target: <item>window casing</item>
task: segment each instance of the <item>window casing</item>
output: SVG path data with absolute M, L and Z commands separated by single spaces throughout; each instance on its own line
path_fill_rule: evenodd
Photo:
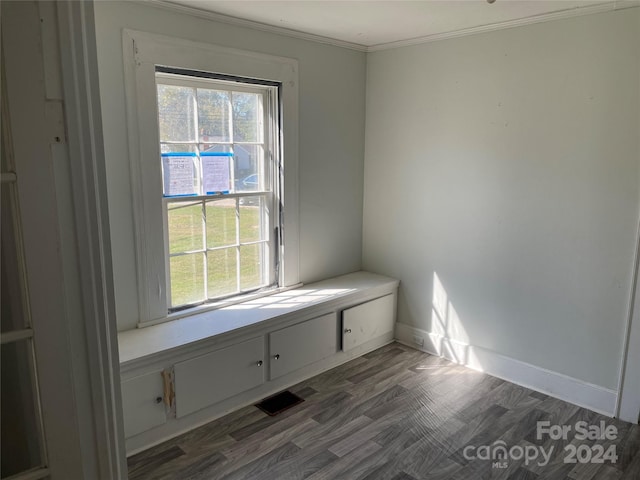
M 298 76 L 296 60 L 188 41 L 150 33 L 124 30 L 123 37 L 129 142 L 138 281 L 139 326 L 143 327 L 194 314 L 247 299 L 300 285 L 298 267 L 299 224 L 298 219 Z M 178 78 L 206 89 L 216 82 L 214 90 L 253 94 L 259 91 L 263 109 L 275 117 L 263 123 L 262 140 L 232 139 L 193 137 L 185 144 L 182 139 L 160 138 L 157 84 L 164 85 L 176 80 L 169 73 L 184 73 L 196 78 Z M 171 259 L 192 254 L 207 255 L 224 248 L 241 250 L 252 243 L 249 238 L 240 238 L 242 212 L 250 207 L 260 210 L 259 228 L 264 230 L 264 237 L 253 238 L 264 251 L 259 281 L 249 285 L 236 280 L 237 291 L 209 291 L 209 284 L 200 299 L 172 296 L 170 277 Z M 201 230 L 208 227 L 207 202 L 223 201 L 235 202 L 237 233 L 233 244 L 202 244 L 178 247 L 170 241 L 169 212 L 178 213 L 180 203 L 200 202 L 203 219 Z M 229 191 L 225 193 L 203 189 L 202 160 L 210 154 L 207 163 L 221 165 L 215 154 L 235 153 L 240 148 L 264 148 L 265 154 L 258 163 L 263 170 L 252 177 L 239 167 L 230 169 Z M 165 196 L 162 153 L 190 153 L 196 162 L 195 191 L 186 197 Z M 231 79 L 258 79 L 254 86 Z M 214 72 L 215 80 L 203 77 L 202 72 Z M 202 238 L 209 238 L 204 230 Z

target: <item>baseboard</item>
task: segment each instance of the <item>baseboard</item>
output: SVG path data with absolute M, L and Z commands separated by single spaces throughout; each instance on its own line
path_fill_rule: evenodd
M 434 355 L 443 357 L 451 361 L 537 391 L 608 416 L 613 416 L 615 411 L 616 397 L 616 392 L 575 378 L 526 363 L 497 353 L 490 350 L 457 341 L 397 322 L 395 330 L 395 335 L 398 342 Z M 414 336 L 423 339 L 423 344 L 416 343 Z

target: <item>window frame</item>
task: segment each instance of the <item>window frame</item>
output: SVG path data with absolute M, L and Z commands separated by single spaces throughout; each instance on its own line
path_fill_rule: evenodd
M 280 84 L 263 82 L 259 84 L 249 79 L 219 79 L 214 74 L 193 76 L 191 72 L 173 69 L 170 74 L 164 69 L 156 71 L 156 85 L 165 85 L 239 93 L 247 93 L 260 95 L 262 99 L 261 110 L 261 131 L 256 141 L 236 141 L 233 134 L 232 111 L 229 120 L 229 141 L 207 142 L 201 141 L 196 120 L 194 141 L 160 141 L 160 145 L 193 145 L 195 151 L 201 154 L 200 147 L 218 145 L 231 147 L 246 145 L 257 145 L 264 149 L 257 173 L 262 180 L 259 188 L 255 190 L 235 191 L 222 194 L 209 194 L 199 191 L 196 195 L 178 196 L 170 196 L 164 195 L 162 199 L 164 220 L 166 284 L 169 316 L 203 305 L 215 306 L 228 303 L 249 294 L 268 292 L 279 287 L 279 279 L 277 275 L 280 258 L 276 233 L 280 227 L 279 200 L 279 180 L 276 174 L 280 159 L 277 120 L 279 112 L 279 96 Z M 203 209 L 203 247 L 196 250 L 181 252 L 170 252 L 168 213 L 170 205 L 176 203 L 200 203 Z M 204 269 L 203 275 L 204 300 L 189 304 L 173 305 L 170 262 L 173 257 L 203 253 Z M 207 202 L 214 202 L 219 200 L 233 200 L 235 204 L 236 220 L 236 237 L 233 245 L 218 247 L 210 247 L 206 244 L 207 220 Z M 208 264 L 210 252 L 234 247 L 236 256 L 236 280 L 237 292 L 212 297 L 208 295 Z M 264 231 L 264 239 L 248 242 L 243 241 L 238 230 L 241 226 L 241 207 L 240 198 L 260 198 L 260 207 L 261 227 Z M 261 276 L 264 280 L 260 286 L 243 289 L 241 283 L 241 246 L 260 244 L 263 262 Z M 231 185 L 235 184 L 234 166 L 232 166 L 230 179 Z M 198 102 L 196 97 L 196 109 L 193 116 L 198 118 Z M 271 116 L 275 117 L 273 121 L 267 120 Z M 231 162 L 237 157 L 233 155 Z
M 123 30 L 123 48 L 125 67 L 125 80 L 136 246 L 136 257 L 138 277 L 139 327 L 156 324 L 299 286 L 298 259 L 299 255 L 298 190 L 298 68 L 296 60 L 178 39 L 167 36 L 129 30 Z M 269 291 L 239 295 L 227 300 L 205 304 L 169 314 L 168 272 L 165 239 L 166 226 L 162 196 L 162 173 L 159 167 L 160 145 L 157 118 L 156 67 L 167 67 L 185 71 L 212 72 L 224 80 L 223 76 L 255 79 L 279 84 L 279 144 L 281 161 L 277 168 L 277 178 L 273 185 L 280 187 L 277 212 L 280 218 L 280 227 L 276 234 L 280 260 L 277 271 L 278 288 Z M 184 197 L 186 201 L 195 197 Z

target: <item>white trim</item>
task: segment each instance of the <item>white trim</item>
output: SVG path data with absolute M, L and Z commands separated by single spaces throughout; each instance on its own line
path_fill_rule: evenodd
M 8 2 L 2 4 L 2 31 L 4 68 L 3 91 L 13 102 L 3 102 L 3 127 L 10 136 L 17 180 L 16 184 L 23 244 L 25 273 L 31 324 L 37 333 L 33 341 L 44 429 L 46 461 L 52 476 L 60 478 L 83 478 L 92 461 L 92 450 L 90 446 L 84 456 L 81 446 L 76 390 L 81 384 L 77 385 L 73 376 L 73 362 L 70 338 L 72 327 L 65 303 L 66 291 L 60 236 L 61 220 L 57 202 L 63 196 L 55 183 L 53 151 L 44 132 L 50 131 L 45 115 L 46 93 L 45 86 L 46 76 L 42 45 L 42 24 L 46 22 L 57 32 L 57 26 L 52 17 L 35 2 Z
M 92 415 L 95 456 L 99 478 L 112 479 L 127 478 L 119 368 L 115 308 L 107 200 L 106 174 L 98 77 L 94 6 L 92 1 L 80 2 L 68 0 L 56 2 L 60 48 L 60 65 L 64 98 L 69 160 L 69 185 L 72 191 L 77 263 L 78 269 L 76 275 L 81 298 L 81 313 L 84 326 L 85 356 L 74 358 L 73 362 L 81 363 L 87 368 L 91 405 L 78 405 L 78 409 L 89 409 Z
M 159 143 L 156 118 L 157 104 L 155 89 L 150 89 L 148 85 L 155 85 L 155 66 L 160 65 L 273 81 L 281 83 L 281 108 L 285 124 L 282 133 L 282 154 L 284 166 L 284 187 L 280 200 L 285 212 L 282 227 L 287 247 L 281 257 L 281 286 L 285 287 L 298 284 L 299 229 L 298 176 L 298 60 L 223 47 L 154 34 L 124 29 L 123 34 L 123 49 L 130 157 L 136 238 L 136 254 L 140 311 L 139 324 L 167 319 L 168 307 L 167 303 L 165 248 L 164 241 L 150 241 L 150 239 L 163 238 L 164 222 L 161 199 L 162 181 L 154 152 L 159 153 Z
M 640 222 L 639 222 L 633 266 L 630 296 L 629 297 L 627 322 L 625 328 L 623 348 L 621 359 L 616 404 L 615 416 L 625 421 L 636 423 L 640 423 L 640 366 L 637 361 L 640 357 L 640 309 L 638 305 L 640 298 L 640 286 L 638 279 L 640 264 Z
M 545 22 L 630 8 L 640 7 L 640 0 L 617 0 L 536 15 L 528 17 L 429 35 L 403 40 L 369 46 L 281 27 L 218 13 L 195 7 L 177 4 L 169 0 L 145 0 L 146 4 L 159 8 L 221 23 L 243 27 L 333 46 L 364 52 L 372 52 L 428 43 L 443 40 Z
M 393 42 L 371 46 L 367 48 L 367 52 L 372 52 L 392 49 L 428 43 L 432 42 L 512 28 L 581 16 L 601 13 L 628 8 L 638 7 L 638 2 L 625 2 L 616 1 L 592 5 L 536 15 L 519 19 L 515 19 L 496 23 L 446 32 Z
M 124 379 L 132 369 L 139 369 L 147 365 L 164 361 L 174 363 L 180 355 L 194 356 L 194 352 L 227 342 L 232 342 L 247 335 L 261 335 L 277 326 L 282 329 L 290 324 L 300 322 L 347 306 L 351 307 L 394 292 L 398 286 L 398 280 L 366 272 L 357 272 L 307 285 L 297 291 L 271 296 L 269 302 L 262 302 L 252 305 L 249 301 L 245 308 L 229 307 L 187 317 L 170 322 L 165 322 L 148 328 L 127 330 L 118 334 L 122 375 Z
M 395 336 L 398 342 L 426 352 L 435 355 L 443 357 L 451 361 L 511 382 L 549 395 L 608 416 L 614 416 L 616 397 L 616 392 L 566 375 L 523 362 L 497 353 L 490 350 L 457 341 L 397 322 L 395 330 Z M 421 337 L 424 341 L 424 345 L 420 346 L 414 342 L 414 336 Z
M 195 7 L 182 5 L 165 0 L 145 0 L 148 5 L 167 10 L 213 21 L 226 24 L 253 29 L 309 41 L 363 52 L 367 52 L 367 47 L 364 45 L 300 31 L 271 25 L 255 21 L 240 18 L 218 13 Z
M 120 404 L 115 323 L 109 271 L 109 240 L 106 217 L 106 190 L 100 119 L 93 6 L 92 2 L 61 1 L 53 3 L 30 1 L 3 3 L 3 46 L 7 92 L 13 101 L 8 106 L 11 136 L 14 155 L 31 319 L 46 446 L 46 464 L 51 478 L 88 478 L 116 480 L 126 476 Z M 64 119 L 61 108 L 47 109 L 52 99 L 48 96 L 53 78 L 64 80 Z M 49 132 L 58 130 L 61 124 L 68 129 L 68 144 L 62 139 L 52 142 Z
M 127 439 L 127 455 L 131 456 L 187 432 L 206 424 L 216 419 L 245 407 L 256 403 L 265 398 L 308 379 L 382 347 L 393 342 L 393 334 L 389 332 L 371 340 L 347 352 L 339 350 L 334 354 L 317 362 L 275 379 L 266 381 L 257 387 L 180 418 L 170 420 L 160 426 L 131 437 Z
M 259 291 L 235 296 L 225 300 L 201 305 L 182 311 L 174 313 L 168 315 L 166 319 L 161 319 L 154 321 L 150 321 L 142 323 L 138 321 L 137 328 L 145 328 L 169 321 L 191 316 L 249 301 L 258 299 L 279 293 L 286 292 L 290 290 L 302 287 L 304 283 L 300 283 L 293 286 L 270 289 L 267 291 Z

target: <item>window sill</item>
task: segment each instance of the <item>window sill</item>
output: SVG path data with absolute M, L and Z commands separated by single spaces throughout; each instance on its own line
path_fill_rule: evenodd
M 202 314 L 210 311 L 234 306 L 238 304 L 254 302 L 264 297 L 268 297 L 294 289 L 298 289 L 304 285 L 300 283 L 289 287 L 285 287 L 273 288 L 252 293 L 240 294 L 228 299 L 217 302 L 200 305 L 180 311 L 168 314 L 166 318 L 153 321 L 141 322 L 137 323 L 137 328 L 144 328 L 184 318 Z
M 225 307 L 192 315 L 145 328 L 126 331 L 118 333 L 118 339 L 121 368 L 126 369 L 176 353 L 179 349 L 195 347 L 214 340 L 228 339 L 235 335 L 250 333 L 253 329 L 272 328 L 293 320 L 327 312 L 352 304 L 389 293 L 398 287 L 399 281 L 391 278 L 362 271 L 333 278 L 298 288 L 281 292 Z

